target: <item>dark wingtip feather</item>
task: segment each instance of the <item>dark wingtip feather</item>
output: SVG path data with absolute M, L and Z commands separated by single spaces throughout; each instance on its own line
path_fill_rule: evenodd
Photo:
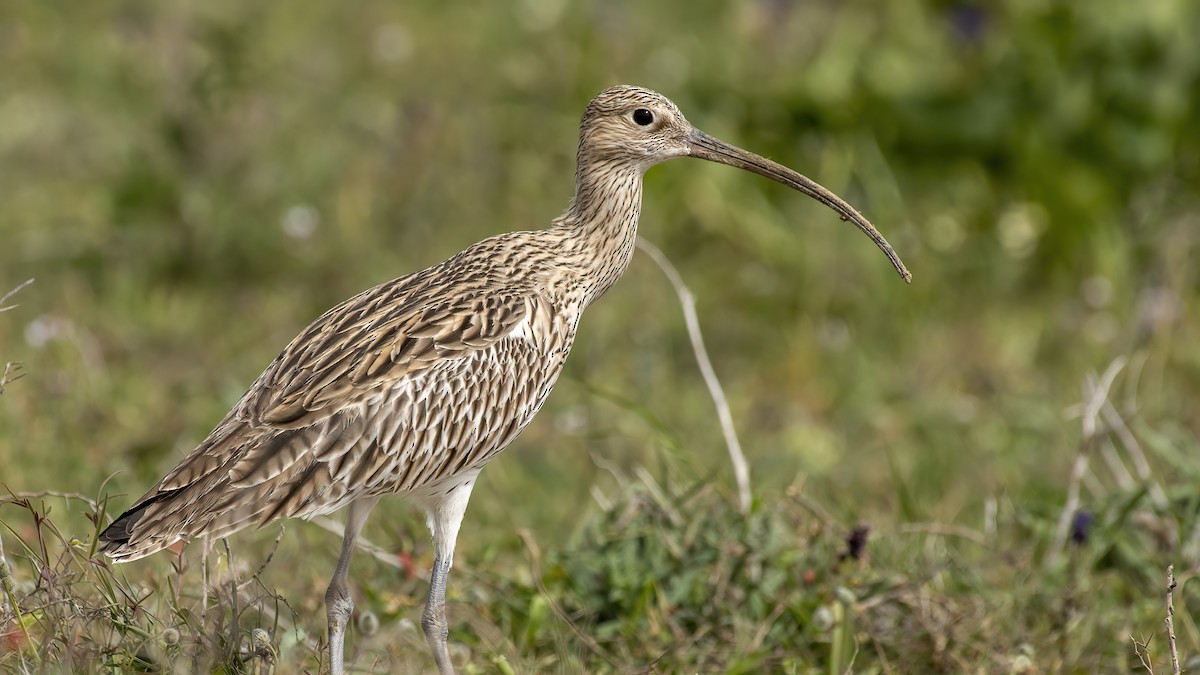
M 140 502 L 125 512 L 115 520 L 103 531 L 98 535 L 101 542 L 100 551 L 110 556 L 117 558 L 125 557 L 131 553 L 128 549 L 134 536 L 134 530 L 138 522 L 149 507 L 172 496 L 175 492 L 169 491 L 160 493 Z

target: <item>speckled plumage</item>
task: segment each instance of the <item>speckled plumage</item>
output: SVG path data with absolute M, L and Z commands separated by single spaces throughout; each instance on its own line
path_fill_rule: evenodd
M 669 158 L 690 155 L 745 168 L 800 189 L 838 210 L 871 236 L 906 278 L 907 273 L 887 244 L 856 211 L 820 187 L 778 165 L 723 144 L 693 129 L 670 101 L 655 92 L 635 87 L 612 87 L 588 104 L 581 125 L 574 200 L 548 229 L 496 235 L 432 267 L 374 287 L 330 309 L 290 343 L 204 441 L 101 535 L 104 552 L 118 561 L 134 560 L 195 536 L 223 537 L 246 526 L 285 517 L 309 518 L 353 505 L 342 556 L 328 594 L 332 667 L 341 672 L 341 635 L 351 607 L 344 580 L 354 537 L 378 496 L 397 493 L 409 496 L 428 510 L 438 552 L 424 624 L 441 672 L 452 672 L 445 650 L 444 584 L 459 522 L 475 477 L 532 420 L 554 385 L 570 350 L 582 312 L 619 279 L 634 250 L 644 170 Z M 632 112 L 649 112 L 654 122 L 642 125 Z
M 140 501 L 149 505 L 136 516 L 129 541 L 104 549 L 118 559 L 142 557 L 183 539 L 203 534 L 220 537 L 250 524 L 261 524 L 279 517 L 310 517 L 338 510 L 360 496 L 454 488 L 454 477 L 481 466 L 515 437 L 539 409 L 564 363 L 583 304 L 554 289 L 550 278 L 561 274 L 542 247 L 517 246 L 527 232 L 493 237 L 432 268 L 373 288 L 329 310 L 292 342 L 207 438 Z M 551 239 L 554 230 L 528 234 Z

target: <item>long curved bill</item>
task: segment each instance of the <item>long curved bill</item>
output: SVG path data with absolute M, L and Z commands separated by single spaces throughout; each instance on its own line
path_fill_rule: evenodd
M 755 173 L 797 190 L 821 202 L 839 214 L 842 220 L 852 222 L 869 237 L 889 259 L 899 274 L 906 282 L 911 283 L 912 276 L 889 243 L 864 216 L 834 193 L 803 175 L 766 158 L 725 143 L 694 128 L 688 139 L 690 156 L 728 165 Z

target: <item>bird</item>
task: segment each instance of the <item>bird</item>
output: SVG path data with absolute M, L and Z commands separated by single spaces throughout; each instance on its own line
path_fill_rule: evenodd
M 458 533 L 474 485 L 482 469 L 529 424 L 548 397 L 568 358 L 582 313 L 615 284 L 630 263 L 635 247 L 645 171 L 671 158 L 694 157 L 754 172 L 817 199 L 870 237 L 907 283 L 912 276 L 888 242 L 864 216 L 831 191 L 787 167 L 719 140 L 693 127 L 670 99 L 648 88 L 623 85 L 604 89 L 587 104 L 580 123 L 573 198 L 564 212 L 543 229 L 502 233 L 483 240 L 437 264 L 363 291 L 322 314 L 284 348 L 210 434 L 100 534 L 100 550 L 115 562 L 133 561 L 196 537 L 219 539 L 246 527 L 285 518 L 307 519 L 348 508 L 340 554 L 325 596 L 330 673 L 343 674 L 345 630 L 354 608 L 347 576 L 362 525 L 382 496 L 399 495 L 425 511 L 434 546 L 434 558 L 421 625 L 440 674 L 454 673 L 447 646 L 446 590 Z

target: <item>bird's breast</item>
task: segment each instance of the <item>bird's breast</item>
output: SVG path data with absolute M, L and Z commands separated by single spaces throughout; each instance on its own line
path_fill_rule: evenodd
M 336 475 L 346 480 L 359 471 L 368 474 L 359 482 L 360 490 L 376 493 L 405 492 L 443 483 L 457 475 L 477 470 L 513 441 L 541 409 L 561 371 L 574 337 L 574 323 L 567 317 L 553 317 L 553 313 L 532 312 L 505 337 L 487 348 L 414 374 L 381 393 L 365 406 L 363 428 L 370 437 L 362 439 L 358 445 L 373 449 L 370 469 L 351 467 L 367 457 L 352 459 L 345 468 L 336 462 L 330 464 Z

